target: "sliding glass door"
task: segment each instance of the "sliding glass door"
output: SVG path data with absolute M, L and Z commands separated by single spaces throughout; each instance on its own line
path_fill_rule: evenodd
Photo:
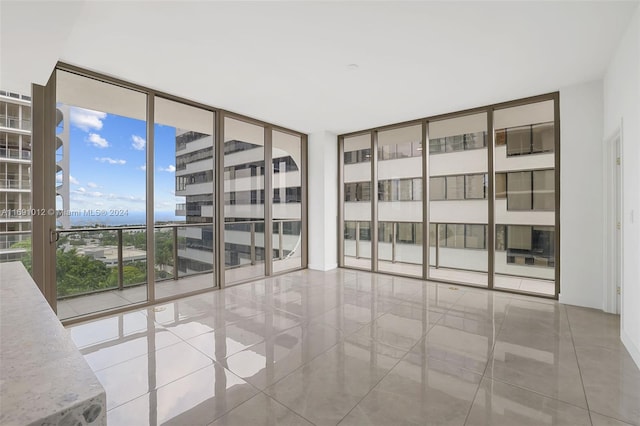
M 62 319 L 88 314 L 142 302 L 148 300 L 147 267 L 148 262 L 147 241 L 147 202 L 146 182 L 147 94 L 59 70 L 56 74 L 57 88 L 55 155 L 56 172 L 55 177 L 57 242 L 56 247 L 56 280 L 58 316 Z

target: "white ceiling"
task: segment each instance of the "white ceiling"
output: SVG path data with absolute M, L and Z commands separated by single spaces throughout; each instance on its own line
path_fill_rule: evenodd
M 30 82 L 44 84 L 57 59 L 200 102 L 231 110 L 308 133 L 325 130 L 339 133 L 558 90 L 564 86 L 601 78 L 638 2 L 482 2 L 296 2 L 65 1 L 1 1 L 1 41 L 0 86 L 6 90 L 28 91 Z M 358 64 L 356 71 L 347 65 Z

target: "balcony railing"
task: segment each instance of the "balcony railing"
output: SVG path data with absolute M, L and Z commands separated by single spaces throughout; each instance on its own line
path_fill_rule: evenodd
M 264 255 L 258 256 L 258 249 L 265 249 L 264 245 L 259 247 L 256 243 L 258 233 L 263 236 L 260 239 L 264 241 L 264 227 L 265 222 L 262 220 L 254 220 L 250 221 L 225 222 L 225 232 L 241 232 L 249 234 L 249 244 L 238 244 L 249 248 L 248 253 L 243 253 L 249 265 L 254 265 L 259 261 L 264 260 Z M 297 223 L 299 227 L 301 223 L 300 219 L 283 219 L 279 220 L 273 220 L 273 239 L 277 238 L 277 244 L 273 244 L 267 248 L 273 250 L 273 260 L 283 260 L 287 258 L 295 256 L 299 247 L 297 244 L 293 246 L 287 247 L 285 243 L 285 235 L 291 235 L 296 237 L 300 237 L 300 229 L 293 233 L 284 233 L 284 225 L 287 223 Z M 241 262 L 237 264 L 232 264 L 226 263 L 226 269 L 232 269 L 242 267 L 248 264 Z M 225 248 L 225 251 L 234 251 Z M 229 244 L 229 241 L 224 242 Z
M 3 115 L 0 115 L 0 127 L 3 127 L 23 130 L 30 131 L 32 129 L 30 120 L 20 119 L 19 117 Z
M 0 157 L 4 158 L 17 159 L 27 160 L 31 160 L 31 151 L 23 150 L 8 148 L 0 148 Z
M 74 272 L 66 283 L 63 276 L 58 275 L 58 300 L 114 290 L 119 290 L 147 284 L 146 271 L 147 260 L 146 239 L 146 225 L 135 226 L 59 229 L 54 233 L 58 246 L 57 266 L 59 271 L 67 267 L 69 271 L 81 270 L 81 274 Z M 185 277 L 213 272 L 215 260 L 213 253 L 213 222 L 201 223 L 154 225 L 155 239 L 155 252 L 154 267 L 156 271 L 156 281 L 171 280 L 178 280 Z M 226 270 L 257 263 L 260 259 L 258 252 L 264 253 L 264 239 L 256 236 L 264 233 L 264 221 L 225 222 L 225 231 L 235 231 L 246 233 L 240 236 L 245 261 L 237 265 L 226 265 Z M 300 220 L 273 220 L 273 240 L 272 247 L 274 260 L 282 260 L 299 254 Z M 95 268 L 109 275 L 96 280 L 83 271 Z M 88 262 L 102 262 L 105 266 L 94 263 L 89 264 L 82 256 L 90 258 Z M 287 236 L 297 236 L 295 245 Z M 75 269 L 68 262 L 77 262 L 79 267 Z M 69 255 L 75 247 L 75 256 Z M 200 233 L 200 229 L 209 231 Z M 135 279 L 136 268 L 138 273 Z
M 90 288 L 93 283 L 87 283 L 83 289 L 82 285 L 60 291 L 60 281 L 58 288 L 58 299 L 91 294 L 100 292 L 137 286 L 146 284 L 146 265 L 142 273 L 143 279 L 128 279 L 125 275 L 125 267 L 134 265 L 147 264 L 146 249 L 146 228 L 143 224 L 138 226 L 60 229 L 56 231 L 56 239 L 58 243 L 58 250 L 63 249 L 62 256 L 67 251 L 77 247 L 84 250 L 76 256 L 86 256 L 102 262 L 110 269 L 114 271 L 110 277 L 96 288 Z M 154 225 L 154 229 L 156 233 L 156 258 L 154 262 L 156 269 L 156 277 L 158 281 L 169 279 L 177 280 L 184 277 L 204 273 L 210 273 L 213 269 L 213 264 L 205 270 L 194 272 L 190 272 L 186 266 L 181 270 L 178 258 L 178 247 L 182 246 L 187 237 L 179 236 L 178 229 L 209 227 L 213 225 L 210 221 L 206 223 Z
M 0 233 L 0 250 L 8 249 L 12 248 L 14 244 L 27 240 L 31 237 L 31 231 L 10 231 L 6 232 Z
M 31 188 L 30 181 L 26 180 L 10 179 L 0 179 L 0 189 L 7 189 L 28 190 Z

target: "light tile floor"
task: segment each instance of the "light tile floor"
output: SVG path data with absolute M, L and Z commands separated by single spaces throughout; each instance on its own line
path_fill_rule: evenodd
M 70 334 L 107 391 L 109 425 L 348 425 L 640 425 L 640 372 L 619 340 L 619 317 L 594 310 L 562 305 L 556 301 L 340 269 L 327 272 L 304 270 L 69 327 Z

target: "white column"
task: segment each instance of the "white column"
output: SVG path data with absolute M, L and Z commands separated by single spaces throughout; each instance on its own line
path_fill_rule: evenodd
M 337 177 L 338 173 L 337 142 L 337 135 L 329 132 L 318 132 L 309 135 L 308 142 L 308 187 L 309 191 L 308 204 L 309 229 L 308 250 L 309 255 L 308 264 L 309 269 L 326 271 L 337 267 L 337 242 L 338 186 Z

